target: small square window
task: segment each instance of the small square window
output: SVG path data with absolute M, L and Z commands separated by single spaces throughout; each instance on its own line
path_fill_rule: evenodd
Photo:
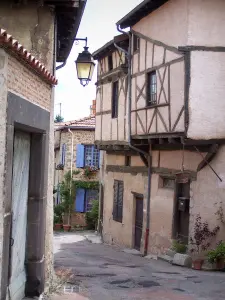
M 157 80 L 156 71 L 153 71 L 147 74 L 147 106 L 149 106 L 157 104 Z
M 133 52 L 135 52 L 139 50 L 140 48 L 140 38 L 134 35 L 133 40 Z
M 174 190 L 175 186 L 175 180 L 173 178 L 165 177 L 160 177 L 159 180 L 159 187 L 162 188 L 166 189 L 170 189 Z
M 126 155 L 125 158 L 125 166 L 131 166 L 131 156 Z
M 113 68 L 113 58 L 111 53 L 108 57 L 108 69 L 110 72 Z

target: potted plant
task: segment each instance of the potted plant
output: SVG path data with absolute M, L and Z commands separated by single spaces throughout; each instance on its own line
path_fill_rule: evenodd
M 225 267 L 225 242 L 221 241 L 220 241 L 215 249 L 209 251 L 207 255 L 208 261 L 213 264 L 214 263 L 216 263 L 216 269 L 219 270 L 223 270 Z
M 60 230 L 62 228 L 63 222 L 63 217 L 62 217 L 64 212 L 64 208 L 62 204 L 59 204 L 54 206 L 54 229 L 56 230 Z
M 71 226 L 70 222 L 71 218 L 71 213 L 74 201 L 74 193 L 73 180 L 70 172 L 67 172 L 64 177 L 64 179 L 62 183 L 61 184 L 60 191 L 62 200 L 62 204 L 64 208 L 63 225 L 64 231 L 69 231 L 71 230 Z
M 187 250 L 187 245 L 182 242 L 183 241 L 177 240 L 173 240 L 172 245 L 172 250 L 176 252 L 181 254 L 185 254 Z
M 90 178 L 91 175 L 95 174 L 98 170 L 98 168 L 94 166 L 88 166 L 84 168 L 84 175 L 85 177 Z
M 200 214 L 198 214 L 195 221 L 194 229 L 194 233 L 192 237 L 190 239 L 190 244 L 194 247 L 191 249 L 192 257 L 192 268 L 196 270 L 201 270 L 204 260 L 204 252 L 209 248 L 210 244 L 210 240 L 214 237 L 215 237 L 221 227 L 217 226 L 212 230 L 209 229 L 209 224 L 206 222 L 202 222 L 202 220 Z

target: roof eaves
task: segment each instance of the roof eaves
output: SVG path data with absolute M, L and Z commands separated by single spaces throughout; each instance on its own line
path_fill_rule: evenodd
M 169 0 L 145 0 L 142 2 L 126 15 L 115 24 L 118 26 L 120 26 L 121 29 L 126 29 L 124 28 L 130 27 L 134 25 L 142 19 L 157 9 Z
M 58 82 L 56 78 L 46 69 L 46 67 L 29 52 L 15 39 L 10 35 L 9 35 L 5 29 L 0 28 L 0 48 L 1 46 L 4 48 L 10 50 L 11 53 L 16 54 L 19 58 L 25 62 L 43 78 L 44 80 L 53 85 L 56 85 Z

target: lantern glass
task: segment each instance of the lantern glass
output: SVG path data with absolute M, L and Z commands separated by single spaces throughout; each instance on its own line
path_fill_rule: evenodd
M 78 78 L 83 86 L 86 86 L 92 78 L 94 70 L 95 64 L 91 55 L 87 49 L 89 48 L 85 47 L 83 52 L 79 54 L 77 59 L 76 62 L 77 74 Z

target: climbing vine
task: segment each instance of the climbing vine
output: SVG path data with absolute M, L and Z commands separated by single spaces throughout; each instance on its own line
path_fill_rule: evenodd
M 75 189 L 81 188 L 84 189 L 88 189 L 99 190 L 99 182 L 97 181 L 87 181 L 77 180 L 73 180 L 73 185 Z

